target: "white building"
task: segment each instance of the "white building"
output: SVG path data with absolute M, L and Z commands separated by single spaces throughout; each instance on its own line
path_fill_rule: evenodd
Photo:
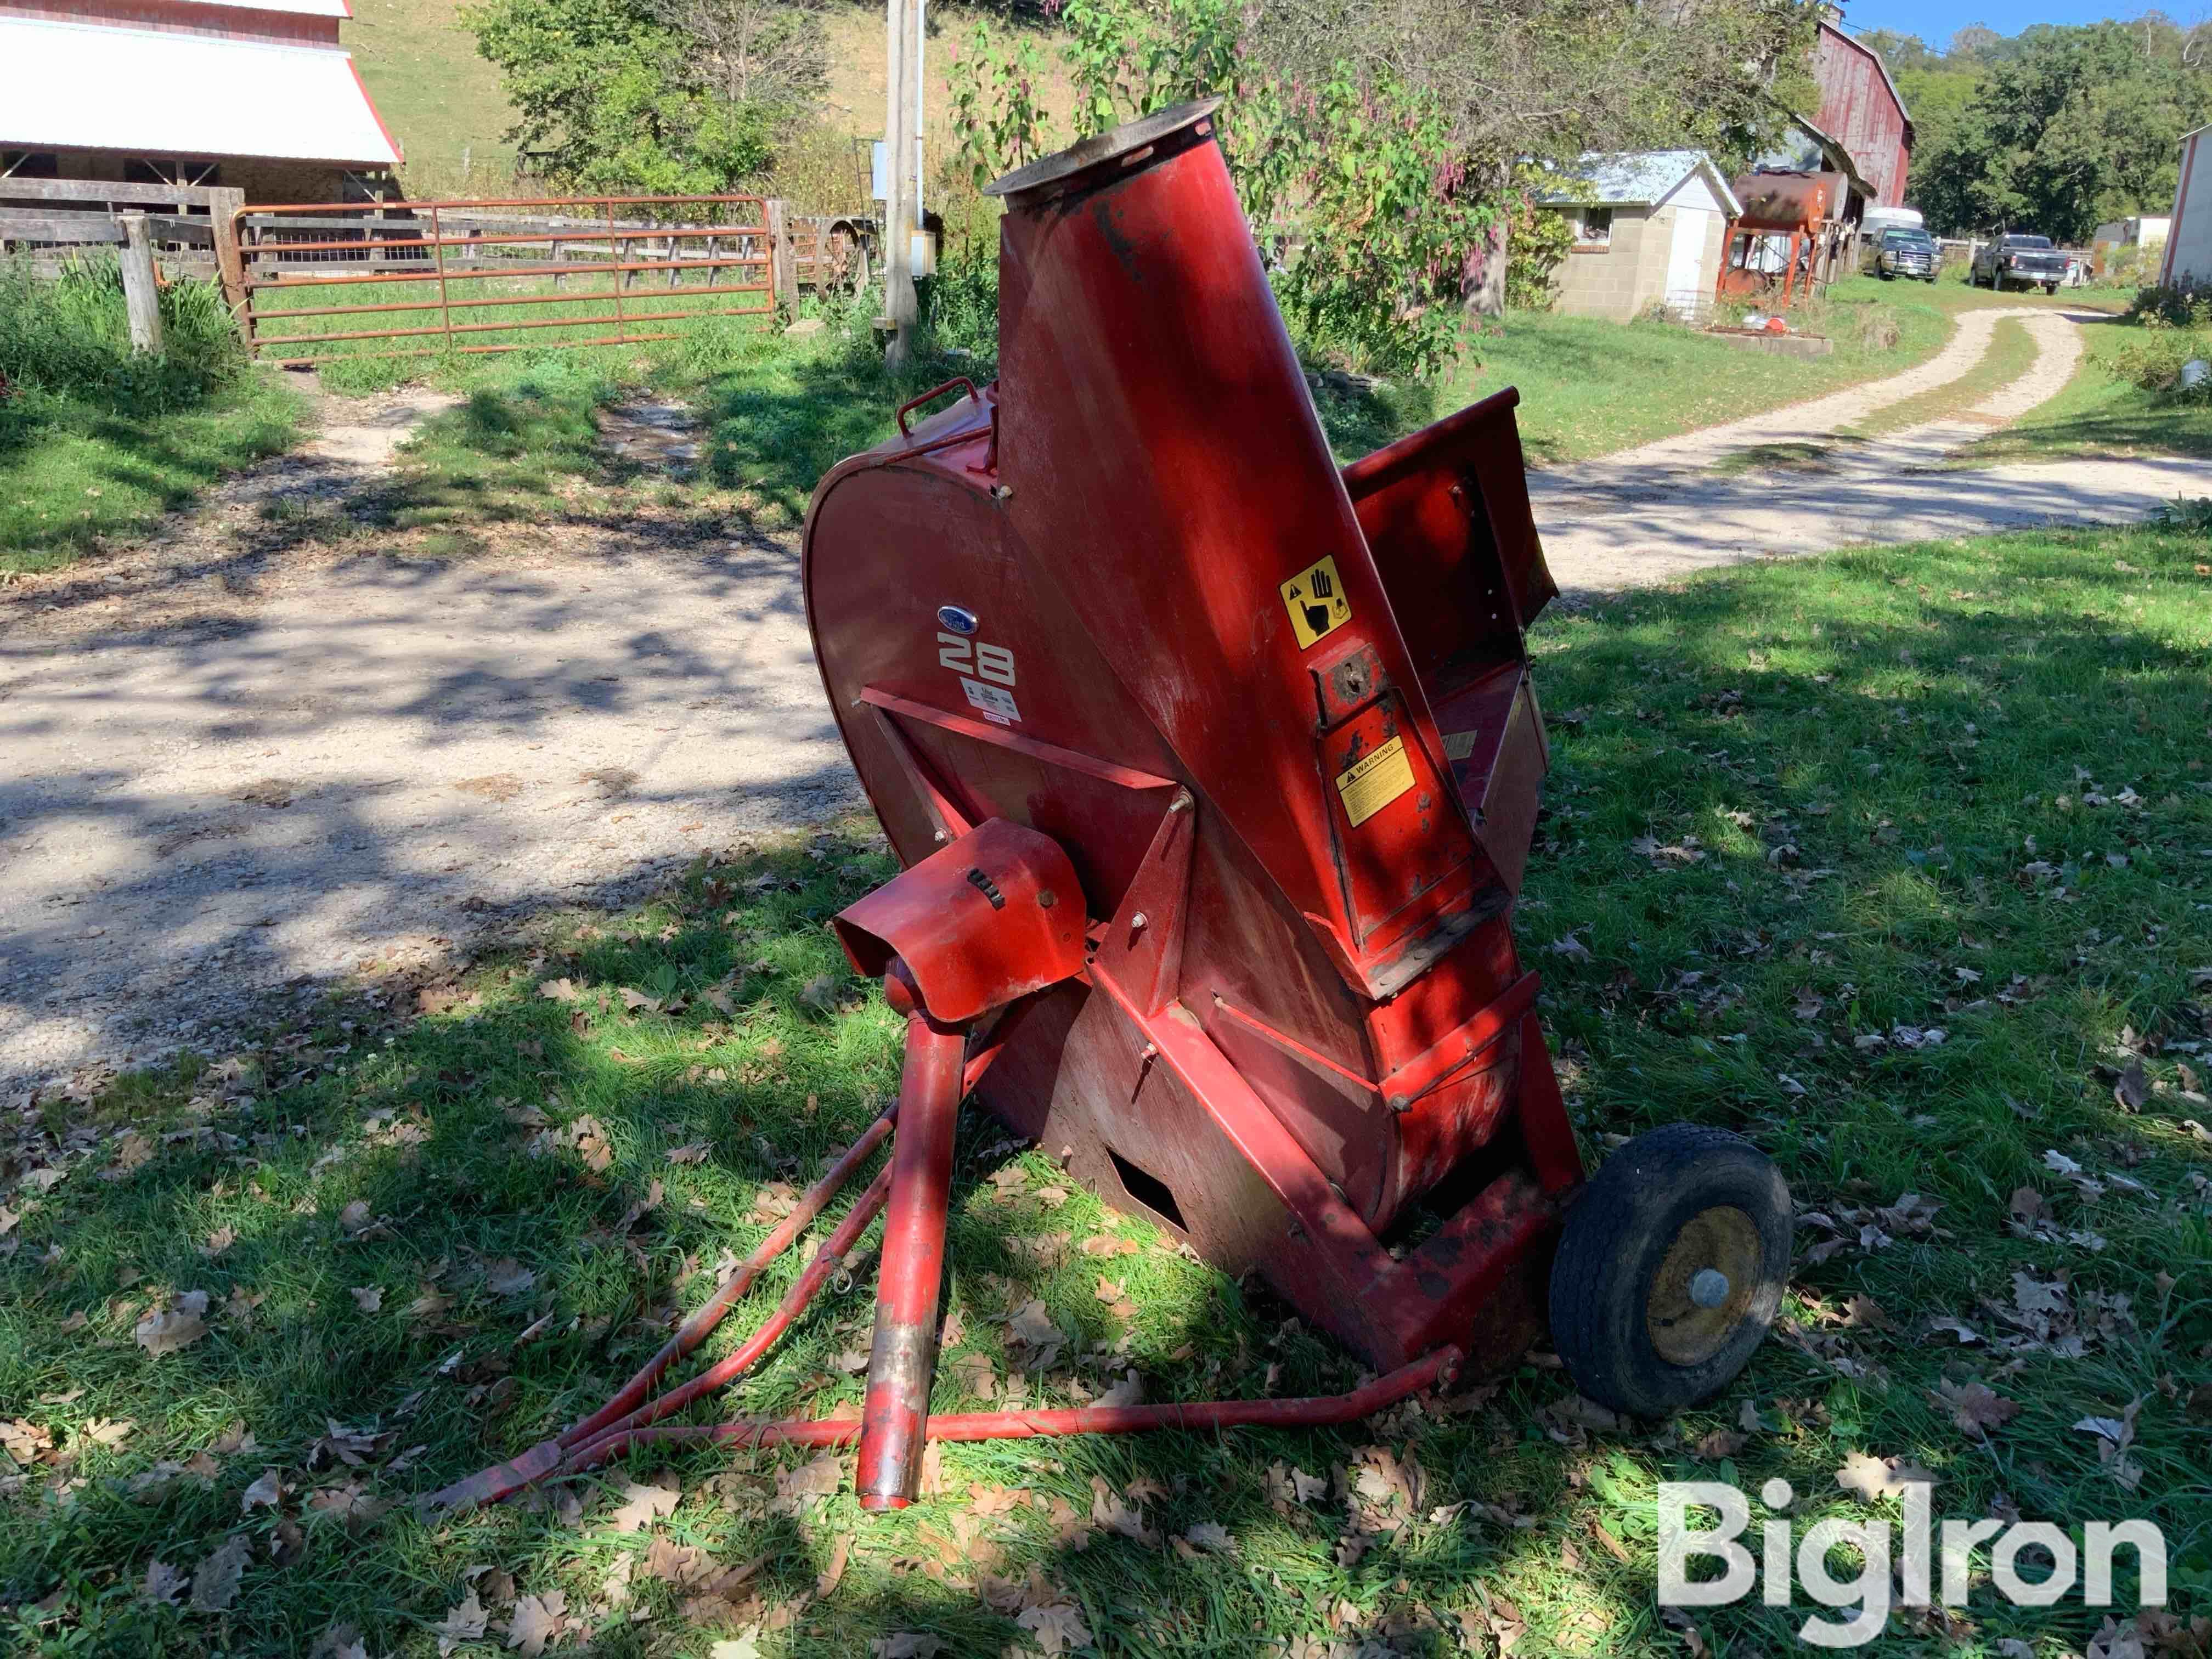
M 2212 125 L 2190 131 L 2183 139 L 2179 182 L 2160 276 L 2160 284 L 2212 285 L 2212 144 L 2205 142 Z
M 353 15 L 347 0 L 5 0 L 0 9 L 0 200 L 9 177 L 220 185 L 244 189 L 247 203 L 325 202 L 378 196 L 401 155 L 338 37 L 341 22 Z

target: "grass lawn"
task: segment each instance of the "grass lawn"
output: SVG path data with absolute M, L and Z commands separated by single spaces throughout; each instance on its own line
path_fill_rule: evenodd
M 896 1085 L 897 1023 L 842 967 L 823 922 L 890 868 L 867 823 L 726 854 L 655 901 L 617 915 L 553 915 L 451 984 L 365 977 L 315 1019 L 236 1054 L 38 1099 L 0 1124 L 0 1647 L 29 1654 L 489 1655 L 559 1627 L 562 1650 L 598 1655 L 995 1655 L 1027 1639 L 1097 1655 L 1753 1654 L 1787 1650 L 1809 1606 L 1700 1610 L 1692 1642 L 1654 1608 L 1655 1481 L 1788 1480 L 1797 1517 L 1896 1518 L 1895 1500 L 1844 1490 L 1891 1458 L 1934 1474 L 1937 1516 L 2156 1521 L 2168 1539 L 2176 1611 L 2212 1596 L 2212 1139 L 2202 1080 L 2212 1032 L 2212 550 L 2198 531 L 2027 534 L 1749 568 L 1547 618 L 1534 641 L 1556 747 L 1520 928 L 1586 1149 L 1680 1118 L 1739 1128 L 1779 1160 L 1804 1217 L 1786 1322 L 1729 1395 L 1672 1424 L 1608 1425 L 1542 1365 L 1352 1431 L 945 1448 L 932 1497 L 895 1517 L 860 1516 L 834 1459 L 700 1451 L 638 1459 L 573 1490 L 428 1526 L 406 1500 L 557 1431 L 632 1370 Z M 1228 1282 L 970 1119 L 956 1175 L 949 1341 L 935 1404 L 1082 1399 L 1135 1371 L 1151 1399 L 1343 1389 L 1358 1369 L 1255 1287 Z M 743 1412 L 851 1411 L 873 1297 L 861 1263 L 738 1391 Z M 1978 1562 L 1974 1601 L 1947 1621 L 1898 1612 L 1887 1651 L 2079 1653 L 2102 1614 L 1998 1602 Z M 807 1257 L 788 1255 L 725 1328 L 750 1329 Z M 773 403 L 725 416 L 806 447 L 844 437 L 777 422 Z M 1013 1314 L 1060 1328 L 1057 1358 L 1007 1344 Z
M 477 53 L 475 38 L 459 21 L 463 0 L 360 0 L 343 34 L 385 124 L 399 143 L 406 160 L 402 173 L 410 198 L 514 194 L 514 148 L 504 136 L 516 117 L 504 94 L 498 69 Z
M 34 391 L 0 404 L 0 572 L 33 572 L 61 568 L 106 538 L 135 535 L 152 526 L 164 513 L 186 504 L 224 473 L 289 447 L 298 439 L 303 401 L 271 374 L 256 374 L 216 392 L 204 404 L 165 414 L 126 414 L 95 400 Z
M 2081 364 L 2061 393 L 2020 421 L 1981 439 L 1954 459 L 1954 464 L 1969 466 L 2094 456 L 2212 455 L 2212 403 L 2178 399 L 2140 388 L 2112 372 L 2112 359 L 2136 333 L 2138 326 L 2116 319 L 2084 329 L 2086 349 Z

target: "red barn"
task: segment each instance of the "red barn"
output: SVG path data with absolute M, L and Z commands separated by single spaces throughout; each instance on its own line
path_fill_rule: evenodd
M 1900 96 L 1878 53 L 1824 18 L 1820 25 L 1812 67 L 1820 95 L 1818 111 L 1808 125 L 1816 129 L 1815 137 L 1832 142 L 1849 156 L 1856 181 L 1862 179 L 1870 193 L 1866 206 L 1902 206 L 1915 130 Z

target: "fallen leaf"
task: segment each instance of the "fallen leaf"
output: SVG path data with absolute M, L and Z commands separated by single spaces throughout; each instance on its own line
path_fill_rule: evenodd
M 703 1163 L 709 1154 L 710 1148 L 706 1142 L 696 1142 L 668 1150 L 665 1157 L 671 1164 L 686 1165 Z
M 1234 1539 L 1221 1523 L 1212 1522 L 1200 1522 L 1188 1526 L 1182 1536 L 1194 1548 L 1210 1553 L 1232 1554 L 1237 1553 L 1237 1547 Z
M 829 1559 L 817 1576 L 814 1592 L 817 1598 L 826 1598 L 835 1591 L 844 1573 L 853 1542 L 853 1534 L 841 1532 L 835 1539 Z
M 241 1498 L 241 1513 L 249 1513 L 256 1507 L 264 1506 L 277 1509 L 282 1495 L 282 1486 L 278 1469 L 269 1468 L 246 1489 Z
M 199 1313 L 174 1310 L 150 1312 L 140 1319 L 134 1329 L 134 1339 L 150 1356 L 158 1357 L 179 1351 L 198 1341 L 207 1334 L 207 1325 Z
M 1942 1400 L 1951 1408 L 1954 1421 L 1962 1431 L 1978 1437 L 2005 1424 L 2022 1410 L 2019 1403 L 1996 1393 L 1978 1381 L 1958 1388 L 1946 1382 L 1939 1384 Z
M 224 1543 L 199 1563 L 192 1576 L 191 1605 L 195 1611 L 207 1613 L 226 1611 L 237 1595 L 243 1571 L 250 1558 L 250 1545 L 243 1533 L 231 1535 Z
M 1916 1480 L 1935 1485 L 1936 1478 L 1932 1473 L 1899 1459 L 1879 1459 L 1858 1451 L 1850 1454 L 1834 1477 L 1838 1486 L 1869 1502 L 1879 1497 L 1898 1495 Z
M 635 1531 L 673 1512 L 680 1500 L 680 1492 L 672 1488 L 629 1481 L 624 1484 L 620 1504 L 607 1516 L 605 1524 L 618 1534 Z
M 156 1559 L 149 1561 L 142 1583 L 141 1599 L 159 1605 L 174 1605 L 187 1586 L 189 1577 L 179 1569 Z
M 350 1287 L 349 1292 L 359 1310 L 366 1314 L 373 1314 L 380 1310 L 383 1291 L 380 1285 Z
M 1015 1622 L 1031 1633 L 1040 1649 L 1048 1655 L 1064 1653 L 1091 1644 L 1094 1636 L 1084 1620 L 1080 1608 L 1070 1601 L 1030 1607 L 1017 1614 Z
M 779 1472 L 777 1480 L 779 1498 L 793 1500 L 835 1496 L 842 1483 L 842 1465 L 838 1453 L 827 1449 L 797 1468 Z
M 533 1659 L 566 1630 L 565 1592 L 556 1589 L 538 1596 L 519 1597 L 509 1621 L 507 1647 L 521 1650 L 526 1659 Z
M 565 1003 L 572 1003 L 578 1000 L 580 994 L 578 987 L 567 976 L 540 982 L 537 989 L 541 997 Z

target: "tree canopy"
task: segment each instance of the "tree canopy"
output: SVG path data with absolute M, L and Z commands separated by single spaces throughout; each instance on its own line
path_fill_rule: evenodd
M 1912 36 L 1872 29 L 1857 37 L 1883 55 L 1915 121 L 1917 138 L 1908 193 L 1939 233 L 1969 234 L 2008 228 L 2043 233 L 2063 243 L 2085 241 L 2105 220 L 2166 211 L 2175 190 L 2180 137 L 2212 117 L 2212 27 L 2185 27 L 2154 11 L 2136 20 L 2077 27 L 2036 24 L 2009 38 L 1980 26 L 1960 31 L 1941 52 Z
M 777 131 L 809 107 L 823 81 L 822 0 L 485 0 L 462 13 L 483 56 L 499 66 L 519 120 L 509 134 L 536 172 L 556 188 L 590 191 L 701 194 L 727 189 L 769 165 Z

